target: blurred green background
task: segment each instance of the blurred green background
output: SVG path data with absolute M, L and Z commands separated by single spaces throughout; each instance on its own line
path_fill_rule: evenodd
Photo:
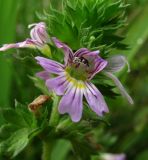
M 124 52 L 130 63 L 131 67 L 131 72 L 128 74 L 123 74 L 119 75 L 128 90 L 132 96 L 135 102 L 135 106 L 130 106 L 120 97 L 115 100 L 107 100 L 110 107 L 110 114 L 109 121 L 111 125 L 103 128 L 103 131 L 98 131 L 96 137 L 96 141 L 102 145 L 105 152 L 116 153 L 125 152 L 129 160 L 148 160 L 148 104 L 148 48 L 148 0 L 126 0 L 130 5 L 127 11 L 127 21 L 128 25 L 122 30 L 122 34 L 127 34 L 127 37 L 124 42 L 130 45 L 130 50 Z M 35 87 L 33 83 L 28 76 L 33 74 L 31 67 L 35 64 L 31 64 L 29 58 L 22 60 L 16 50 L 12 50 L 7 53 L 0 53 L 0 107 L 7 107 L 14 106 L 14 99 L 16 99 L 20 102 L 25 103 L 31 102 L 40 92 Z M 0 44 L 15 42 L 24 40 L 25 38 L 29 36 L 29 32 L 27 28 L 28 24 L 40 21 L 38 20 L 36 12 L 41 13 L 49 8 L 50 0 L 0 0 Z M 40 140 L 36 139 L 27 147 L 25 151 L 15 158 L 17 160 L 23 159 L 30 160 L 38 160 L 41 154 Z M 59 141 L 55 147 L 53 154 L 53 160 L 59 160 L 72 159 L 71 154 L 71 148 L 69 143 L 65 141 Z M 56 6 L 60 5 L 60 0 L 52 0 L 52 3 Z M 117 50 L 113 52 L 120 53 L 122 52 Z M 6 159 L 1 157 L 0 159 L 5 160 Z M 13 52 L 17 54 L 9 54 Z M 58 154 L 58 156 L 54 157 Z

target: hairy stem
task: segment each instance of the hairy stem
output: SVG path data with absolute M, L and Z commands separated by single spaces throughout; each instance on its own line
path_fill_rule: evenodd
M 58 96 L 54 95 L 53 99 L 53 103 L 52 110 L 50 118 L 49 123 L 50 126 L 54 127 L 58 124 L 59 120 L 59 114 L 58 110 L 59 98 Z

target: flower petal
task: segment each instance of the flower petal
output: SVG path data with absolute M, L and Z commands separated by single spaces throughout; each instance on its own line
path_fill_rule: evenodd
M 17 45 L 18 44 L 7 44 L 3 45 L 0 49 L 0 51 L 5 51 L 12 48 L 18 48 Z
M 108 62 L 107 61 L 103 59 L 98 56 L 98 57 L 95 58 L 94 63 L 94 68 L 91 72 L 89 80 L 90 79 L 92 79 L 97 73 L 101 71 L 106 67 Z
M 127 92 L 119 80 L 116 76 L 109 72 L 104 72 L 105 75 L 112 79 L 115 84 L 118 88 L 122 96 L 125 97 L 130 104 L 134 104 L 133 100 L 129 94 Z
M 4 51 L 9 49 L 12 48 L 29 48 L 44 47 L 42 46 L 46 43 L 48 43 L 49 39 L 49 38 L 48 34 L 46 30 L 46 26 L 44 22 L 42 22 L 38 23 L 29 25 L 29 29 L 31 27 L 33 27 L 30 32 L 31 38 L 32 39 L 27 39 L 23 42 L 16 43 L 10 44 L 5 44 L 2 48 L 1 46 L 0 51 Z
M 63 76 L 59 76 L 55 78 L 49 79 L 46 81 L 46 84 L 49 90 L 54 90 L 54 93 L 55 91 L 57 95 L 64 95 L 65 91 L 67 88 L 68 83 L 69 83 L 66 78 L 65 75 L 61 75 Z
M 107 64 L 107 61 L 103 59 L 99 56 L 98 57 L 99 51 L 100 50 L 95 51 L 91 51 L 86 48 L 83 48 L 79 49 L 79 50 L 75 52 L 74 57 L 78 57 L 82 58 L 81 57 L 85 58 L 88 62 L 88 70 L 89 74 L 90 74 L 88 78 L 89 80 L 93 78 L 95 75 L 96 74 L 105 68 Z
M 37 56 L 39 57 L 35 57 L 35 58 L 38 62 L 44 69 L 50 73 L 58 74 L 59 75 L 63 72 L 64 72 L 63 66 L 64 67 L 63 65 L 57 62 L 46 58 L 41 57 Z
M 0 51 L 5 51 L 12 48 L 35 48 L 36 46 L 36 41 L 34 41 L 30 39 L 26 39 L 25 41 L 11 44 L 7 44 L 3 45 L 4 46 L 0 48 Z
M 97 115 L 102 116 L 103 116 L 104 113 L 107 112 L 105 113 L 109 112 L 108 108 L 103 96 L 102 95 L 98 89 L 91 83 L 86 83 L 87 88 L 86 89 L 84 93 L 86 99 L 90 107 Z
M 107 72 L 113 72 L 111 73 L 118 72 L 124 68 L 126 63 L 128 67 L 128 73 L 130 71 L 130 67 L 128 62 L 125 56 L 121 55 L 117 55 L 113 56 L 107 59 L 108 63 L 108 64 L 105 69 Z
M 70 115 L 73 122 L 77 122 L 80 121 L 80 120 L 82 116 L 82 112 L 83 102 L 82 104 L 83 93 L 82 89 L 81 89 L 77 87 L 73 86 L 73 84 L 71 84 L 68 89 L 64 96 L 62 98 L 59 105 L 59 111 L 61 114 L 68 113 Z
M 69 61 L 71 62 L 73 59 L 73 53 L 71 49 L 69 48 L 71 47 L 69 47 L 65 44 L 58 40 L 57 38 L 53 37 L 52 39 L 55 44 L 57 47 L 58 48 L 63 49 L 65 55 L 64 60 L 66 66 Z
M 49 72 L 45 71 L 40 71 L 42 72 L 39 72 L 35 75 L 38 77 L 46 81 L 46 80 L 50 78 L 50 76 Z
M 74 56 L 77 57 L 83 57 L 84 55 L 87 56 L 95 56 L 99 54 L 99 50 L 95 51 L 91 51 L 86 48 L 82 48 L 80 49 L 74 53 Z
M 126 155 L 124 153 L 122 154 L 113 154 L 109 153 L 105 153 L 101 155 L 102 159 L 105 160 L 125 160 L 126 159 Z
M 48 43 L 49 39 L 49 36 L 46 30 L 46 26 L 44 22 L 39 22 L 41 23 L 35 23 L 28 26 L 28 28 L 29 28 L 33 27 L 30 32 L 30 35 L 32 39 L 42 44 L 42 45 L 46 43 Z

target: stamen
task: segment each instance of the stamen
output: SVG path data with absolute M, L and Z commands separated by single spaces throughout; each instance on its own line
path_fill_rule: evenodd
M 74 57 L 73 63 L 80 63 L 81 61 L 79 57 Z
M 73 63 L 77 64 L 79 66 L 81 63 L 83 65 L 87 65 L 89 68 L 89 64 L 88 60 L 83 57 L 74 57 Z

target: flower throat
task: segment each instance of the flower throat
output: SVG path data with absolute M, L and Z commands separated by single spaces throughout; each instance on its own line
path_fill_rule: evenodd
M 83 81 L 87 80 L 88 76 L 88 70 L 87 72 L 89 65 L 89 64 L 88 60 L 83 57 L 74 57 L 73 61 L 66 69 L 66 70 L 69 74 L 70 76 L 78 80 L 83 80 Z

